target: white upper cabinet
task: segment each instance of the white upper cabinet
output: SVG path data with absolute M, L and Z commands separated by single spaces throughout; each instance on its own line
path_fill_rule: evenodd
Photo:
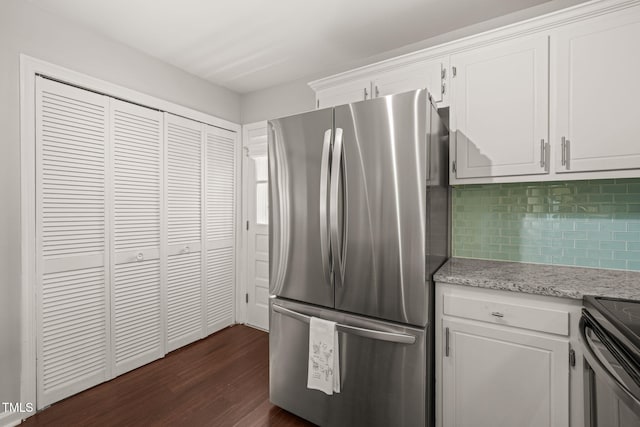
M 421 62 L 411 66 L 404 67 L 378 75 L 372 82 L 372 89 L 373 97 L 377 97 L 400 93 L 423 88 L 427 88 L 434 102 L 439 103 L 444 101 L 447 89 L 445 81 L 448 65 L 448 58 L 442 58 L 436 60 Z
M 562 28 L 552 39 L 552 49 L 555 66 L 552 71 L 557 80 L 555 86 L 556 120 L 553 137 L 556 148 L 555 166 L 557 173 L 634 169 L 640 168 L 640 144 L 637 139 L 640 134 L 639 106 L 640 94 L 640 10 L 635 8 L 585 21 Z
M 640 56 L 637 49 L 640 36 L 640 0 L 595 0 L 519 23 L 428 48 L 312 82 L 310 86 L 315 90 L 320 108 L 426 87 L 438 107 L 450 107 L 450 184 L 464 184 L 636 177 L 640 168 L 640 145 L 636 141 L 640 131 L 638 116 L 640 93 Z
M 333 87 L 317 92 L 316 99 L 317 99 L 316 108 L 322 108 L 331 107 L 337 105 L 341 105 L 364 100 L 371 98 L 371 81 L 368 79 L 364 80 L 356 80 L 343 84 L 339 86 Z
M 547 174 L 546 147 L 548 140 L 548 38 L 545 34 L 503 42 L 451 56 L 453 99 L 451 105 L 450 123 L 452 132 L 452 152 L 455 163 L 455 178 L 467 178 L 538 174 Z
M 427 88 L 432 97 L 433 101 L 441 107 L 446 106 L 448 102 L 447 74 L 448 64 L 448 55 L 436 59 L 416 61 L 410 64 L 393 66 L 390 71 L 373 71 L 364 78 L 360 77 L 345 80 L 329 87 L 317 89 L 316 96 L 317 100 L 316 107 L 323 108 L 350 103 L 423 88 Z

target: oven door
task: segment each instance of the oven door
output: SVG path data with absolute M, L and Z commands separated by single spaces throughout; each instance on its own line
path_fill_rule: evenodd
M 635 427 L 640 426 L 640 370 L 636 364 L 626 356 L 624 351 L 587 312 L 583 312 L 583 316 L 580 323 L 580 329 L 585 347 L 584 355 L 585 361 L 585 407 L 586 425 L 592 427 Z

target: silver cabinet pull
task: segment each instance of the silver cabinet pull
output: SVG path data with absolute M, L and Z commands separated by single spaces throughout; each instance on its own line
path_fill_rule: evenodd
M 368 92 L 366 86 L 364 89 L 364 99 L 367 100 L 368 98 Z
M 379 89 L 377 85 L 375 87 L 375 97 L 379 97 Z
M 503 318 L 504 316 L 504 314 L 499 312 L 492 312 L 491 315 L 498 318 Z
M 414 344 L 416 340 L 415 336 L 407 334 L 382 331 L 347 325 L 338 323 L 336 327 L 338 331 L 367 338 L 403 344 Z M 289 309 L 273 303 L 272 307 L 275 312 L 282 314 L 307 324 L 310 324 L 310 316 Z
M 540 144 L 540 166 L 543 168 L 545 168 L 545 158 L 546 160 L 545 151 L 545 140 L 543 139 L 541 139 Z
M 136 256 L 136 260 L 138 261 L 142 261 L 144 258 L 144 256 L 142 252 L 139 252 Z
M 570 140 L 563 136 L 561 139 L 561 158 L 562 166 L 564 166 L 568 171 L 570 168 L 570 161 L 569 163 L 570 155 Z
M 449 327 L 446 327 L 445 330 L 445 357 L 449 357 L 450 351 L 450 332 Z

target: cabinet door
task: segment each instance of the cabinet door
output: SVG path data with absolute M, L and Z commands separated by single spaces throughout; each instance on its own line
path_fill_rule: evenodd
M 205 316 L 206 333 L 209 334 L 232 324 L 235 319 L 235 300 L 235 233 L 236 211 L 236 169 L 237 147 L 236 133 L 211 126 L 205 126 L 205 188 L 206 224 L 205 229 L 206 249 Z
M 637 51 L 640 38 L 640 11 L 636 8 L 633 12 L 629 10 L 566 27 L 558 32 L 552 39 L 557 81 L 555 93 L 557 101 L 557 122 L 554 134 L 554 143 L 556 147 L 556 172 L 571 172 L 628 169 L 640 168 L 640 145 L 637 140 L 640 133 L 640 121 L 637 114 L 640 95 L 640 56 Z M 568 145 L 563 157 L 561 142 L 563 136 Z
M 548 140 L 548 36 L 538 36 L 496 44 L 451 56 L 453 99 L 451 103 L 451 127 L 455 144 L 456 178 L 468 178 L 540 174 L 548 173 L 545 147 Z
M 165 113 L 166 170 L 165 177 L 166 186 L 167 226 L 167 351 L 173 350 L 203 337 L 203 266 L 201 253 L 202 231 L 202 163 L 203 125 L 197 122 Z
M 443 358 L 442 363 L 443 427 L 537 427 L 541 426 L 566 427 L 569 421 L 569 390 L 568 341 L 544 336 L 523 330 L 500 328 L 473 322 L 443 320 Z
M 316 108 L 323 108 L 365 100 L 371 98 L 371 81 L 367 79 L 365 80 L 357 80 L 338 86 L 319 91 L 316 96 L 317 100 Z
M 160 261 L 161 223 L 162 144 L 163 140 L 162 112 L 111 98 L 110 102 L 111 120 L 110 136 L 111 142 L 112 195 L 111 250 L 112 273 L 111 290 L 112 347 L 113 374 L 118 375 L 162 357 L 164 353 L 164 332 L 161 298 L 161 265 Z
M 448 61 L 446 57 L 441 59 L 419 63 L 419 64 L 401 68 L 378 76 L 373 81 L 373 96 L 376 97 L 390 95 L 423 88 L 427 88 L 434 102 L 443 104 L 444 96 L 446 92 L 445 80 L 446 70 L 448 67 Z
M 37 399 L 38 409 L 107 380 L 110 376 L 108 274 L 109 254 L 107 250 L 108 228 L 106 201 L 108 126 L 108 97 L 38 77 L 36 81 L 36 219 L 37 253 L 36 263 L 37 327 Z

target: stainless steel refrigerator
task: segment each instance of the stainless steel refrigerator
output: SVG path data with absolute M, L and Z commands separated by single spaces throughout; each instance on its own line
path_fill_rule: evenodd
M 447 258 L 449 250 L 448 141 L 448 133 L 426 90 L 422 89 L 269 121 L 270 348 L 270 400 L 276 405 L 321 426 L 423 426 L 432 424 L 434 379 L 433 346 L 434 285 L 431 277 Z M 309 344 L 309 323 L 311 315 L 338 322 L 340 377 L 341 392 L 330 396 L 306 387 Z

